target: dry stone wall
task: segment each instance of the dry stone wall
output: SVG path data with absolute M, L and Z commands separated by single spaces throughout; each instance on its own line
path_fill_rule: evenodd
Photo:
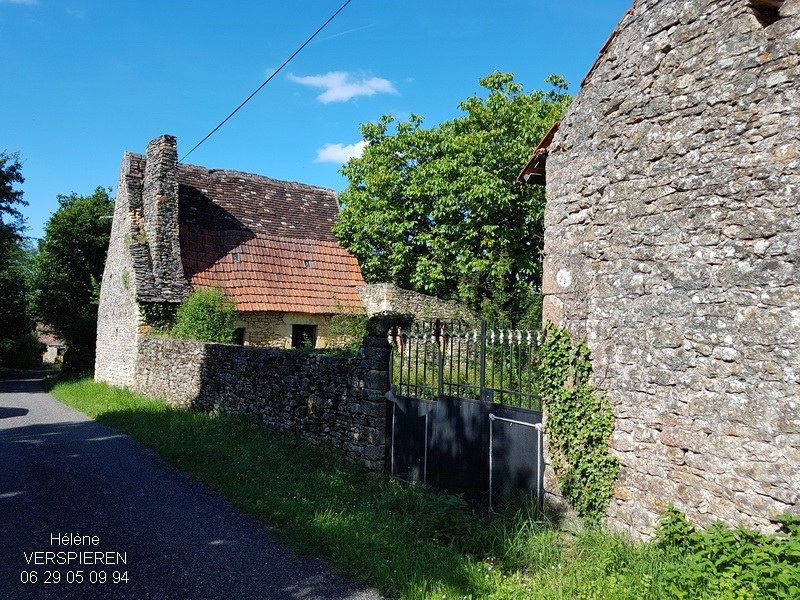
M 547 202 L 544 277 L 544 318 L 567 325 L 573 335 L 586 339 L 593 352 L 596 385 L 607 392 L 617 417 L 612 449 L 621 461 L 621 473 L 608 517 L 609 523 L 636 536 L 648 536 L 667 502 L 673 502 L 701 525 L 721 520 L 770 530 L 770 516 L 800 509 L 800 123 L 800 0 L 783 1 L 777 22 L 765 26 L 747 0 L 640 0 L 569 110 L 551 146 L 547 164 Z
M 245 347 L 145 337 L 139 341 L 136 375 L 133 389 L 145 395 L 164 399 L 173 406 L 245 416 L 269 428 L 295 435 L 309 442 L 337 449 L 351 459 L 381 473 L 384 469 L 386 436 L 386 393 L 389 383 L 388 365 L 390 348 L 387 339 L 388 328 L 395 322 L 390 318 L 373 318 L 368 324 L 368 334 L 361 349 L 354 357 L 267 348 Z
M 456 302 L 444 300 L 439 298 L 400 288 L 390 283 L 378 283 L 359 286 L 358 291 L 369 316 L 389 312 L 407 314 L 413 316 L 415 320 L 426 320 L 438 318 L 445 320 L 470 321 L 477 317 L 466 307 Z

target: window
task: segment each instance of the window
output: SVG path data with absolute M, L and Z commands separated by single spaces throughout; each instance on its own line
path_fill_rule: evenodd
M 317 332 L 317 325 L 292 325 L 292 348 L 316 348 Z
M 234 331 L 234 344 L 242 346 L 244 345 L 245 335 L 245 328 L 236 328 Z

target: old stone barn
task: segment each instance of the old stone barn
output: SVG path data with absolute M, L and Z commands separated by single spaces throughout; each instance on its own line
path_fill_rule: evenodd
M 800 0 L 638 0 L 605 47 L 563 120 L 537 151 L 520 179 L 547 184 L 547 202 L 544 276 L 545 318 L 566 325 L 574 336 L 586 339 L 593 353 L 595 385 L 607 393 L 616 417 L 612 446 L 622 465 L 608 522 L 635 535 L 648 534 L 669 501 L 703 525 L 716 519 L 769 529 L 771 517 L 780 512 L 798 512 L 800 499 Z
M 120 385 L 132 385 L 139 339 L 149 331 L 139 307 L 177 304 L 194 288 L 220 288 L 237 303 L 236 340 L 241 345 L 283 347 L 301 346 L 324 347 L 332 342 L 328 327 L 332 314 L 365 312 L 358 290 L 364 284 L 356 259 L 336 242 L 331 229 L 339 208 L 333 191 L 246 173 L 178 164 L 176 138 L 164 135 L 149 143 L 146 156 L 126 152 L 122 162 L 108 255 L 101 288 L 98 324 L 96 379 Z

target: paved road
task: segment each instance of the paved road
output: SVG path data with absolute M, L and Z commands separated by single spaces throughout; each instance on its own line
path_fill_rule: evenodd
M 51 598 L 224 599 L 378 599 L 376 592 L 335 576 L 322 560 L 296 556 L 269 535 L 267 528 L 183 473 L 164 464 L 157 455 L 126 436 L 67 407 L 42 391 L 42 372 L 0 380 L 0 599 Z M 113 565 L 28 565 L 25 558 L 34 551 L 124 552 L 128 563 Z M 51 535 L 72 533 L 99 536 L 99 546 L 51 546 Z M 37 570 L 37 584 L 21 584 L 22 571 Z M 58 570 L 61 582 L 45 584 L 46 571 Z M 129 583 L 111 583 L 115 571 L 128 574 Z M 106 583 L 90 583 L 100 570 L 106 572 Z M 77 579 L 77 570 L 83 570 L 83 583 L 67 583 L 67 578 Z

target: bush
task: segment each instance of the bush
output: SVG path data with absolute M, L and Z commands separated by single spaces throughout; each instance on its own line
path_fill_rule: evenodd
M 784 532 L 768 535 L 740 527 L 732 529 L 721 523 L 716 523 L 706 530 L 697 530 L 682 513 L 670 505 L 661 521 L 656 534 L 656 545 L 684 558 L 683 564 L 673 563 L 665 575 L 668 588 L 674 598 L 698 598 L 698 590 L 707 590 L 703 597 L 720 598 L 800 598 L 800 517 L 786 515 L 775 520 L 783 525 Z
M 189 339 L 206 342 L 232 343 L 234 335 L 234 323 L 236 314 L 234 301 L 225 297 L 221 290 L 217 289 L 195 290 L 182 302 L 177 311 L 173 335 L 181 339 Z

